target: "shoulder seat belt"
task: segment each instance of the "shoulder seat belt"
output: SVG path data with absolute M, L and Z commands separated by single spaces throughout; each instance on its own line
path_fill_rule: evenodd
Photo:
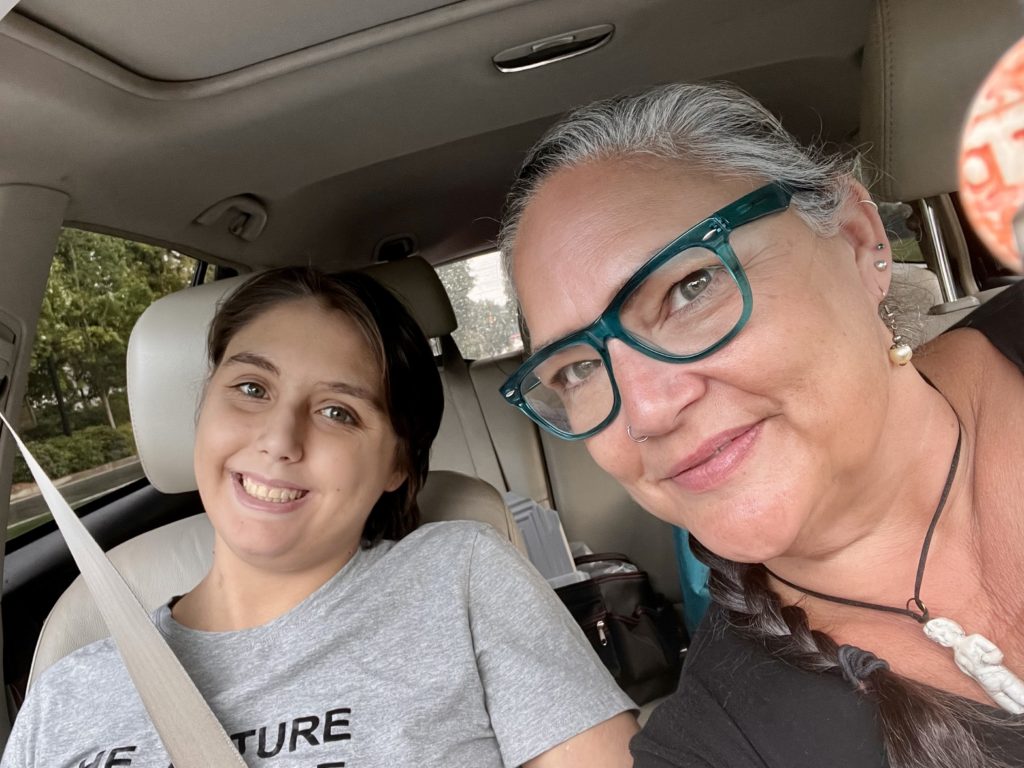
M 111 634 L 152 722 L 176 768 L 245 768 L 246 764 L 228 735 L 165 640 L 136 596 L 42 469 L 0 410 L 0 417 L 22 454 L 58 526 Z

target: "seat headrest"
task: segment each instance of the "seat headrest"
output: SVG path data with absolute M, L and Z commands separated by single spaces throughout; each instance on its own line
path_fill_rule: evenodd
M 958 185 L 957 170 L 961 132 L 974 94 L 1003 52 L 1024 34 L 1024 15 L 1017 0 L 973 0 L 969 2 L 936 2 L 932 0 L 878 0 L 864 52 L 860 136 L 871 162 L 881 173 L 873 192 L 887 200 L 912 200 L 955 191 Z
M 195 423 L 203 387 L 208 373 L 206 345 L 206 334 L 219 302 L 245 281 L 246 277 L 237 277 L 179 291 L 156 301 L 142 313 L 132 330 L 127 351 L 127 392 L 137 449 L 144 471 L 154 487 L 165 493 L 178 493 L 197 489 L 192 460 L 195 433 Z
M 196 417 L 204 383 L 208 374 L 206 343 L 207 332 L 219 302 L 248 278 L 242 276 L 183 290 L 154 302 L 139 318 L 130 337 L 127 356 L 127 385 L 129 402 L 138 453 L 145 473 L 154 487 L 166 494 L 196 490 L 196 484 L 192 462 Z M 422 258 L 412 258 L 372 267 L 366 271 L 401 299 L 429 338 L 449 334 L 457 326 L 450 302 L 436 273 Z
M 396 261 L 376 264 L 362 270 L 386 287 L 404 303 L 428 339 L 449 335 L 457 328 L 457 321 L 450 300 L 440 279 L 434 269 L 422 257 L 414 256 Z

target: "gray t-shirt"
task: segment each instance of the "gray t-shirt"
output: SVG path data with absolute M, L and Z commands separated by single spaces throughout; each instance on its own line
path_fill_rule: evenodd
M 427 524 L 399 542 L 385 542 L 359 553 L 327 583 L 291 611 L 265 625 L 243 631 L 212 633 L 189 629 L 174 621 L 167 605 L 156 611 L 155 621 L 249 765 L 282 768 L 392 768 L 396 766 L 515 766 L 634 705 L 618 688 L 546 581 L 488 526 L 467 522 Z M 110 639 L 96 642 L 65 657 L 41 676 L 20 712 L 0 768 L 101 768 L 119 766 L 167 768 L 170 763 Z

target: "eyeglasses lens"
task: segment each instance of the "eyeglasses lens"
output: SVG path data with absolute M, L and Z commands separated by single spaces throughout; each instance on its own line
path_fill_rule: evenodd
M 743 315 L 743 297 L 736 280 L 714 252 L 705 248 L 689 248 L 670 258 L 647 277 L 630 295 L 618 313 L 623 329 L 633 338 L 669 355 L 684 357 L 697 355 L 716 345 L 733 331 Z M 597 349 L 584 341 L 558 350 L 542 360 L 524 380 L 521 388 L 524 398 L 536 416 L 567 435 L 581 435 L 595 428 L 611 414 L 615 398 L 609 371 Z
M 696 356 L 716 345 L 734 329 L 741 319 L 744 307 L 742 294 L 736 281 L 714 251 L 704 248 L 689 248 L 674 256 L 649 275 L 630 295 L 619 313 L 622 326 L 632 336 L 665 353 L 675 356 Z
M 589 344 L 581 343 L 562 348 L 542 361 L 524 381 L 522 391 L 525 399 L 535 414 L 557 429 L 572 435 L 583 434 L 598 425 L 612 411 L 614 396 L 607 369 L 598 350 Z

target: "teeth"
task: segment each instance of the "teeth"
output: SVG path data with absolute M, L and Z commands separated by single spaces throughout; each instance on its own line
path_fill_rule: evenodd
M 246 493 L 260 500 L 280 503 L 284 503 L 296 500 L 302 497 L 307 492 L 300 490 L 267 486 L 256 482 L 243 475 L 241 478 L 241 483 Z

